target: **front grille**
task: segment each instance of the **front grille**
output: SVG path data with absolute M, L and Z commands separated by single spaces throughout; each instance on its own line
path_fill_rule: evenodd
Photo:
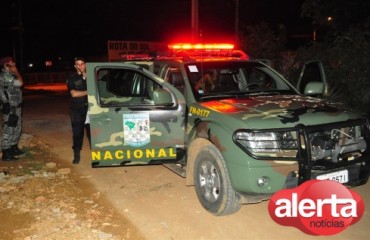
M 369 129 L 366 119 L 361 119 L 357 120 L 349 121 L 333 124 L 329 124 L 317 126 L 305 126 L 300 129 L 300 148 L 298 152 L 299 174 L 299 183 L 301 183 L 312 178 L 315 173 L 322 173 L 341 168 L 347 168 L 354 165 L 367 166 L 369 165 Z
M 321 160 L 335 162 L 340 162 L 344 160 L 350 161 L 355 159 L 361 156 L 366 149 L 367 145 L 364 138 L 361 134 L 361 126 L 350 126 L 352 127 L 334 128 L 318 132 L 309 133 L 308 137 L 311 147 L 311 159 L 314 161 Z

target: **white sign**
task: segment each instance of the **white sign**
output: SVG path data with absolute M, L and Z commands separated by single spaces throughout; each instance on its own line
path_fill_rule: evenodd
M 128 55 L 139 54 L 147 54 L 152 52 L 163 51 L 167 49 L 167 45 L 164 43 L 159 42 L 137 41 L 110 41 L 112 40 L 108 41 L 108 60 L 111 61 L 118 61 L 126 58 L 124 57 Z

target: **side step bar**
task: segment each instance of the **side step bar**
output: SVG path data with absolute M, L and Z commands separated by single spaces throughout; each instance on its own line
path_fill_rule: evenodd
M 167 167 L 169 169 L 180 176 L 184 178 L 186 177 L 186 171 L 182 165 L 180 164 L 168 163 L 170 164 L 163 164 L 163 166 Z

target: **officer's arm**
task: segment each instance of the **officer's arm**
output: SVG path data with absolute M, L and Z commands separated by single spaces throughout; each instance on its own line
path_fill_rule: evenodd
M 10 71 L 14 74 L 17 81 L 16 83 L 15 81 L 15 85 L 20 87 L 23 86 L 23 79 L 21 75 L 15 65 L 13 65 L 12 67 L 11 65 Z
M 70 93 L 72 97 L 82 97 L 87 95 L 87 91 L 81 91 L 73 89 L 69 91 L 71 92 Z
M 4 102 L 8 102 L 8 100 L 5 90 L 5 78 L 1 77 L 0 78 L 0 99 L 4 104 Z

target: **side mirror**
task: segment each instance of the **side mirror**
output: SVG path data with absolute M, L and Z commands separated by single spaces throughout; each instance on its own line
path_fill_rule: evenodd
M 163 105 L 170 106 L 174 105 L 173 101 L 172 100 L 172 96 L 170 92 L 164 89 L 156 89 L 153 93 L 153 100 L 155 105 Z
M 304 89 L 304 95 L 324 95 L 325 90 L 325 86 L 323 82 L 309 82 Z

